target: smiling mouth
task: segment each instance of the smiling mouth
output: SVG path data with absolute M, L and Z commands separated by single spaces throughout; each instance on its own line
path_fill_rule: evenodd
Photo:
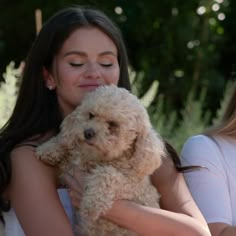
M 80 85 L 79 88 L 83 91 L 87 91 L 88 92 L 96 90 L 99 86 L 102 86 L 100 85 L 96 85 L 98 84 L 94 85 Z
M 102 86 L 98 84 L 85 84 L 83 85 L 79 85 L 79 87 L 84 88 L 92 88 Z

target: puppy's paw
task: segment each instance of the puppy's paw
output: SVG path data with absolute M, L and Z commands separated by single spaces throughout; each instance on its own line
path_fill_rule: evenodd
M 91 196 L 86 195 L 82 200 L 80 209 L 80 213 L 82 217 L 83 218 L 88 219 L 93 222 L 97 220 L 99 217 L 103 215 L 111 208 L 114 201 L 111 199 L 114 199 L 114 196 L 110 198 L 106 198 L 106 199 L 102 197 L 100 199 L 98 196 L 94 197 L 90 195 Z M 100 193 L 95 193 L 96 195 Z
M 50 162 L 51 157 L 52 159 L 53 153 L 51 150 L 50 146 L 43 144 L 45 145 L 42 145 L 36 148 L 36 157 L 40 160 L 47 162 L 47 161 Z
M 91 175 L 86 178 L 86 188 L 82 199 L 81 204 L 80 210 L 82 217 L 84 216 L 94 221 L 96 221 L 100 216 L 105 214 L 112 206 L 115 200 L 116 200 L 123 183 L 125 184 L 126 178 L 112 166 L 100 167 L 102 166 L 97 166 L 97 168 L 93 170 Z
M 53 137 L 53 138 L 36 148 L 36 157 L 40 160 L 46 163 L 53 165 L 55 165 L 59 163 L 62 155 L 63 154 L 62 150 L 57 142 L 57 141 L 56 137 Z

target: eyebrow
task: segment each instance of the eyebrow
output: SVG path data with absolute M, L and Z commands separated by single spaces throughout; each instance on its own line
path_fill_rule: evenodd
M 116 57 L 117 57 L 117 54 L 112 51 L 105 51 L 99 54 L 100 56 L 107 55 L 112 55 Z
M 88 54 L 82 51 L 77 51 L 73 50 L 71 51 L 70 51 L 64 54 L 64 57 L 71 55 L 78 55 L 84 57 L 88 56 L 86 55 Z M 117 54 L 112 51 L 105 51 L 100 53 L 99 52 L 99 56 L 111 55 L 117 57 Z

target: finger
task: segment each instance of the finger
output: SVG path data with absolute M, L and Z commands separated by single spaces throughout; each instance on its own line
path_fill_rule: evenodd
M 78 193 L 82 193 L 83 189 L 83 187 L 82 183 L 79 182 L 71 176 L 70 175 L 66 175 L 65 174 L 64 179 L 70 190 L 74 191 Z
M 79 194 L 72 191 L 69 191 L 69 195 L 73 206 L 77 208 L 81 207 L 80 206 L 81 198 L 82 198 L 82 194 Z
M 85 173 L 80 170 L 79 166 L 75 166 L 73 169 L 73 175 L 75 179 L 79 182 L 83 183 L 84 181 Z
M 79 209 L 80 207 L 80 201 L 78 199 L 72 198 L 71 201 L 72 205 L 76 208 Z

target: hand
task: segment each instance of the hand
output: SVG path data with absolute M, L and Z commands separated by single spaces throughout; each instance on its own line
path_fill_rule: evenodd
M 68 192 L 72 203 L 75 208 L 79 208 L 80 206 L 80 201 L 81 201 L 84 190 L 84 182 L 85 174 L 81 172 L 78 166 L 75 166 L 72 171 L 72 174 L 66 174 L 64 177 L 64 179 L 68 187 Z

